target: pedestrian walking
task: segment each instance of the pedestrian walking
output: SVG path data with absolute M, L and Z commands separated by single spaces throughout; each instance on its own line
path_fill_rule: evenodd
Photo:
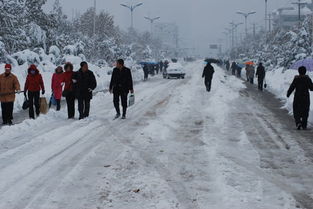
M 211 91 L 211 87 L 213 75 L 215 71 L 214 70 L 213 65 L 212 67 L 211 63 L 207 62 L 207 65 L 205 67 L 203 71 L 202 78 L 204 78 L 204 82 L 207 90 L 209 92 Z
M 13 125 L 13 110 L 15 98 L 15 93 L 20 93 L 20 86 L 19 82 L 17 78 L 14 74 L 11 73 L 12 69 L 12 67 L 10 64 L 6 64 L 5 67 L 5 71 L 4 73 L 0 75 L 0 99 L 1 103 L 2 115 L 3 125 Z
M 237 63 L 236 66 L 236 74 L 238 78 L 241 78 L 241 73 L 242 69 Z
M 149 72 L 149 68 L 147 64 L 144 64 L 143 68 L 144 74 L 144 81 L 147 81 L 148 79 Z
M 263 88 L 265 76 L 266 74 L 265 69 L 262 63 L 259 63 L 259 65 L 257 69 L 256 75 L 258 79 L 258 89 L 261 91 L 263 91 Z
M 42 76 L 36 66 L 37 65 L 32 64 L 28 69 L 28 73 L 25 84 L 24 89 L 25 98 L 28 92 L 29 108 L 29 116 L 31 119 L 35 119 L 35 112 L 37 117 L 40 115 L 40 100 L 39 102 L 40 92 L 45 95 L 45 90 L 44 83 L 42 77 Z M 35 109 L 34 111 L 34 107 L 35 105 Z
M 71 63 L 67 63 L 64 65 L 64 69 L 65 71 L 63 75 L 64 89 L 62 95 L 62 96 L 66 98 L 67 107 L 68 115 L 68 119 L 74 119 L 75 115 L 75 95 L 73 87 L 73 66 Z
M 256 68 L 252 65 L 247 65 L 246 70 L 247 70 L 246 73 L 248 82 L 251 82 L 249 83 L 254 84 L 255 69 Z
M 160 62 L 160 72 L 163 73 L 163 70 L 164 64 L 162 60 Z
M 60 111 L 61 107 L 61 103 L 62 91 L 64 81 L 63 74 L 63 68 L 60 66 L 55 69 L 55 72 L 52 77 L 51 86 L 53 96 L 56 101 L 56 106 L 57 106 L 56 110 L 59 111 Z
M 89 117 L 90 109 L 90 102 L 93 96 L 92 94 L 93 90 L 97 87 L 97 84 L 96 79 L 93 72 L 89 70 L 88 63 L 86 62 L 81 62 L 79 71 L 75 72 L 73 76 L 73 85 L 75 93 L 75 95 L 78 100 L 79 120 Z
M 126 119 L 127 108 L 127 104 L 128 94 L 129 92 L 133 94 L 134 93 L 132 76 L 131 71 L 130 69 L 124 66 L 124 60 L 120 59 L 118 59 L 116 64 L 116 68 L 114 68 L 113 73 L 112 75 L 109 90 L 110 88 L 110 93 L 113 93 L 113 100 L 114 106 L 116 110 L 116 114 L 115 119 L 119 118 L 121 115 L 119 102 L 121 98 L 121 100 L 123 111 L 122 115 L 122 119 Z
M 313 85 L 312 81 L 308 75 L 306 75 L 306 68 L 303 66 L 298 69 L 299 75 L 295 76 L 295 77 L 289 89 L 288 90 L 287 95 L 288 99 L 294 90 L 295 90 L 295 92 L 293 104 L 293 112 L 296 125 L 296 126 L 298 130 L 303 129 L 307 129 L 307 123 L 309 115 L 310 107 L 310 95 L 309 91 L 313 91 Z
M 230 69 L 230 63 L 228 59 L 225 64 L 226 64 L 226 70 L 229 71 Z
M 236 73 L 237 66 L 236 62 L 232 62 L 231 68 L 232 72 L 232 75 L 235 75 Z

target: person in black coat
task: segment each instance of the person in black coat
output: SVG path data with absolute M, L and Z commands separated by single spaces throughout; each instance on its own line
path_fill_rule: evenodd
M 266 74 L 264 66 L 263 67 L 262 63 L 259 63 L 259 67 L 258 65 L 256 75 L 258 79 L 258 89 L 261 91 L 263 91 L 263 87 L 264 79 Z
M 206 78 L 204 79 L 205 81 L 205 85 L 208 92 L 212 91 L 211 90 L 211 85 L 214 72 L 215 72 L 213 66 L 212 67 L 211 63 L 208 62 L 204 69 L 202 76 L 202 78 Z
M 237 64 L 234 62 L 233 61 L 231 65 L 232 75 L 235 75 L 236 74 Z
M 80 120 L 89 117 L 90 107 L 90 102 L 92 98 L 92 92 L 97 86 L 96 78 L 95 77 L 92 71 L 89 70 L 87 62 L 83 62 L 79 65 L 81 66 L 80 70 L 74 73 L 73 76 L 73 87 L 75 94 L 75 95 L 78 100 L 78 108 L 80 116 L 79 117 Z
M 230 63 L 228 59 L 225 64 L 226 66 L 226 70 L 229 71 L 230 69 Z
M 120 113 L 119 99 L 121 98 L 122 108 L 123 106 L 123 112 L 122 119 L 126 119 L 127 103 L 128 94 L 129 92 L 134 93 L 132 76 L 131 71 L 130 69 L 124 66 L 124 60 L 120 59 L 118 60 L 117 61 L 116 68 L 114 68 L 112 75 L 109 90 L 110 88 L 110 93 L 113 93 L 113 100 L 114 106 L 116 110 L 116 114 L 115 119 L 119 118 L 121 114 Z
M 307 127 L 307 121 L 309 116 L 310 106 L 310 95 L 309 90 L 313 92 L 313 85 L 312 81 L 309 76 L 305 75 L 306 73 L 306 68 L 302 66 L 298 69 L 299 73 L 299 75 L 295 77 L 287 93 L 287 95 L 288 99 L 294 90 L 295 90 L 294 102 L 293 103 L 293 111 L 296 124 L 296 125 L 299 131 L 302 127 L 305 130 Z
M 147 64 L 144 64 L 143 68 L 144 74 L 144 81 L 148 80 L 149 70 L 149 68 Z

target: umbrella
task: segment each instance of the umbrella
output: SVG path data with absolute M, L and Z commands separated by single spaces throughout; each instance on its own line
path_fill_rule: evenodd
M 306 67 L 307 71 L 313 71 L 313 60 L 312 58 L 308 58 L 303 60 L 298 61 L 291 66 L 290 68 L 293 69 L 298 70 L 298 68 L 302 66 Z
M 220 63 L 220 61 L 216 59 L 211 58 L 209 59 L 205 59 L 205 62 L 209 63 L 213 63 L 218 64 Z
M 244 63 L 247 65 L 254 65 L 254 62 L 253 61 L 249 61 Z

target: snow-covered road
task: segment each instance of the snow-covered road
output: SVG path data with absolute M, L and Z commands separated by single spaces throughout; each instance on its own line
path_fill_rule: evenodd
M 183 80 L 166 80 L 158 78 L 136 85 L 136 104 L 129 109 L 128 119 L 111 121 L 114 114 L 111 95 L 102 93 L 98 94 L 92 102 L 91 118 L 81 121 L 67 121 L 65 110 L 58 112 L 51 111 L 48 115 L 39 117 L 36 121 L 27 120 L 12 127 L 1 127 L 0 135 L 0 209 L 64 209 L 100 209 L 104 208 L 127 209 L 201 209 L 270 209 L 313 208 L 313 158 L 312 131 L 299 133 L 293 129 L 290 116 L 285 115 L 250 86 L 246 87 L 240 80 L 225 74 L 223 70 L 216 67 L 212 93 L 206 93 L 201 77 L 203 61 L 186 65 L 188 77 Z

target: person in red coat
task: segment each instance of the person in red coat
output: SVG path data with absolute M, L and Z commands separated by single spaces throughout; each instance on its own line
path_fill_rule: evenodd
M 63 78 L 63 68 L 60 66 L 55 69 L 55 72 L 52 77 L 51 86 L 52 92 L 55 99 L 57 103 L 57 110 L 58 112 L 61 108 L 61 104 L 62 90 L 62 84 L 64 79 Z
M 72 64 L 68 62 L 68 63 L 65 64 L 64 68 L 65 72 L 63 74 L 63 81 L 65 84 L 64 88 L 63 95 L 66 99 L 67 104 L 68 116 L 69 119 L 74 119 L 75 115 L 75 94 L 73 90 L 73 69 L 74 69 Z
M 25 96 L 25 98 L 28 91 L 29 107 L 29 116 L 32 120 L 33 119 L 35 118 L 34 113 L 34 107 L 35 105 L 36 115 L 38 117 L 40 113 L 40 105 L 39 101 L 40 93 L 40 89 L 42 92 L 42 94 L 45 94 L 45 90 L 44 83 L 42 77 L 37 68 L 36 65 L 30 65 L 24 88 L 24 92 Z

